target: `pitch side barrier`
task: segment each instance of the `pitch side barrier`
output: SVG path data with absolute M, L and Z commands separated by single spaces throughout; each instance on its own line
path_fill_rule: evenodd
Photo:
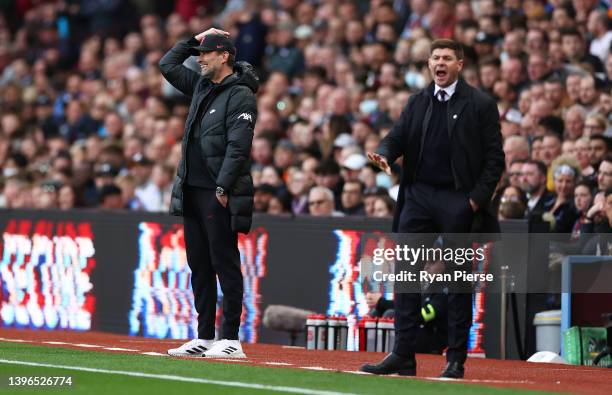
M 87 331 L 96 330 L 159 338 L 193 338 L 197 332 L 190 282 L 190 272 L 185 256 L 181 219 L 160 213 L 106 212 L 95 210 L 56 211 L 26 210 L 0 210 L 0 226 L 3 231 L 0 264 L 0 322 L 4 327 Z M 343 218 L 326 218 L 255 215 L 251 233 L 238 237 L 245 284 L 244 307 L 240 332 L 241 340 L 249 342 L 288 343 L 288 334 L 265 329 L 260 321 L 267 306 L 277 304 L 293 306 L 329 315 L 342 315 L 360 318 L 368 312 L 364 293 L 377 283 L 363 274 L 367 272 L 364 262 L 375 253 L 369 248 L 382 238 L 390 239 L 391 220 L 353 217 Z M 502 222 L 502 236 L 514 240 L 514 244 L 475 240 L 471 247 L 484 248 L 484 256 L 473 257 L 471 274 L 493 274 L 497 280 L 505 279 L 507 293 L 516 295 L 516 316 L 506 320 L 508 327 L 521 329 L 517 339 L 508 338 L 507 356 L 517 358 L 529 350 L 532 341 L 530 331 L 533 314 L 545 309 L 550 295 L 561 289 L 554 288 L 530 289 L 531 278 L 551 277 L 550 264 L 551 246 L 543 246 L 524 236 L 538 227 L 525 221 Z M 470 348 L 473 353 L 494 357 L 499 355 L 501 284 L 493 281 L 488 289 L 474 294 L 474 320 L 470 337 Z M 375 288 L 391 299 L 392 290 L 383 281 Z M 461 278 L 478 288 L 478 278 Z M 223 298 L 219 289 L 218 303 Z M 566 252 L 561 251 L 559 263 Z M 514 343 L 521 345 L 518 353 Z

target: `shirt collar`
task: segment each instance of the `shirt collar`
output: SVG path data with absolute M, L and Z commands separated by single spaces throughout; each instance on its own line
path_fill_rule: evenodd
M 434 97 L 437 97 L 438 92 L 442 89 L 444 89 L 449 100 L 455 92 L 458 81 L 458 80 L 449 86 L 445 88 L 440 87 L 436 83 L 434 86 Z

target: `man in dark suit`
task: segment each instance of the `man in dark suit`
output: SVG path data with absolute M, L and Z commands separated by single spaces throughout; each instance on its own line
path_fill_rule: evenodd
M 498 111 L 495 101 L 486 94 L 468 85 L 459 75 L 463 67 L 463 53 L 461 45 L 451 40 L 437 40 L 432 43 L 429 61 L 429 66 L 433 81 L 427 88 L 411 96 L 400 118 L 380 144 L 376 153 L 368 153 L 369 160 L 388 173 L 390 164 L 403 155 L 403 163 L 398 201 L 393 224 L 393 232 L 412 234 L 442 233 L 499 232 L 499 226 L 490 201 L 504 168 L 504 157 Z M 418 292 L 400 293 L 396 287 L 395 296 L 395 343 L 393 351 L 380 364 L 362 366 L 363 371 L 376 374 L 416 375 L 415 353 L 421 297 Z M 447 365 L 441 377 L 463 378 L 472 312 L 471 284 L 459 284 L 459 289 L 448 294 L 448 340 Z
M 556 198 L 555 194 L 546 189 L 547 177 L 547 167 L 543 162 L 535 160 L 528 160 L 522 165 L 521 186 L 523 190 L 527 193 L 528 200 L 528 204 L 526 216 L 531 220 L 541 222 L 543 214 L 547 212 L 553 207 Z

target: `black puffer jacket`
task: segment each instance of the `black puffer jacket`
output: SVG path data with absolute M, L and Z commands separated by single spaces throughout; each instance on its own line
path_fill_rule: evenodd
M 199 144 L 208 170 L 218 186 L 223 187 L 228 193 L 228 206 L 231 216 L 232 229 L 237 232 L 246 233 L 250 230 L 252 218 L 254 189 L 250 171 L 250 154 L 254 127 L 257 115 L 255 94 L 259 85 L 258 78 L 250 64 L 243 62 L 237 62 L 234 67 L 234 73 L 219 84 L 215 84 L 183 65 L 184 60 L 193 54 L 191 47 L 199 43 L 193 38 L 188 41 L 180 41 L 160 60 L 159 65 L 162 74 L 173 86 L 192 99 L 185 127 L 182 148 L 182 156 L 173 188 L 169 214 L 183 216 L 183 186 L 187 172 L 186 155 L 187 144 Z M 193 134 L 192 128 L 200 128 L 198 141 L 189 141 Z M 201 104 L 206 102 L 206 109 Z

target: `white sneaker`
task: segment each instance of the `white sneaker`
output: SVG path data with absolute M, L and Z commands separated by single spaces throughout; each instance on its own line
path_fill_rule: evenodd
M 223 339 L 215 342 L 213 346 L 203 353 L 202 357 L 213 358 L 246 358 L 246 356 L 242 349 L 240 342 L 237 340 L 233 340 Z
M 215 341 L 215 340 L 194 339 L 177 348 L 168 350 L 167 353 L 172 356 L 185 356 L 200 357 L 206 351 L 211 348 Z

